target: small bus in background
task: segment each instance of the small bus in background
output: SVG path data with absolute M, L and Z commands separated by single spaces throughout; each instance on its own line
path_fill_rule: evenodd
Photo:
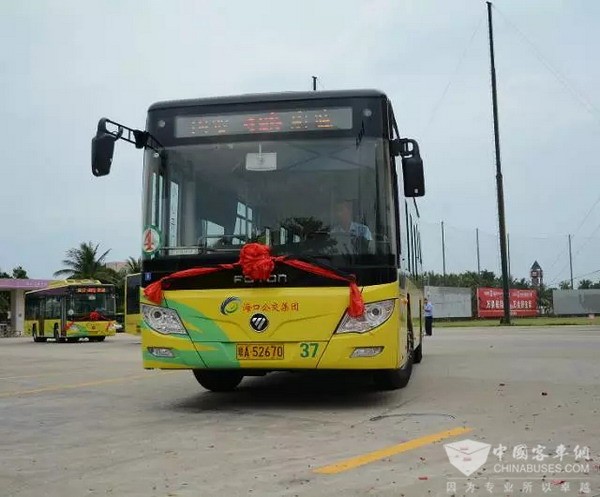
M 108 336 L 114 335 L 116 330 L 116 314 L 115 291 L 114 285 L 104 284 L 97 280 L 63 280 L 52 283 L 46 288 L 27 292 L 25 299 L 25 333 L 32 336 L 35 342 L 46 342 L 48 338 L 52 339 L 58 342 L 75 342 L 82 338 L 86 338 L 90 341 L 103 341 Z

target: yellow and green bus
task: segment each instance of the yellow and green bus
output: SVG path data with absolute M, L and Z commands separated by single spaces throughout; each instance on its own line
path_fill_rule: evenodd
M 115 289 L 113 285 L 102 284 L 99 280 L 63 280 L 54 282 L 44 289 L 27 292 L 25 298 L 25 333 L 33 337 L 34 342 L 46 342 L 49 338 L 59 342 L 74 342 L 86 337 L 89 341 L 103 341 L 108 336 L 113 336 L 116 330 L 115 311 Z
M 203 387 L 216 392 L 235 389 L 245 376 L 261 375 L 274 371 L 323 370 L 360 370 L 371 376 L 377 389 L 397 389 L 407 385 L 414 363 L 420 362 L 423 354 L 421 252 L 416 198 L 425 195 L 423 164 L 416 141 L 401 137 L 388 96 L 378 90 L 359 90 L 262 94 L 162 102 L 150 106 L 145 130 L 133 129 L 103 118 L 92 141 L 92 172 L 96 177 L 109 174 L 116 140 L 123 139 L 144 150 L 141 319 L 143 364 L 146 369 L 189 369 Z
M 141 334 L 140 296 L 141 275 L 140 273 L 126 275 L 125 290 L 125 308 L 124 331 L 130 334 L 137 335 Z

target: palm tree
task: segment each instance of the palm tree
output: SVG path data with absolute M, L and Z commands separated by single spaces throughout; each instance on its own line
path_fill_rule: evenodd
M 126 274 L 133 274 L 140 273 L 141 271 L 141 259 L 139 258 L 129 257 L 125 269 Z
M 97 279 L 106 281 L 110 280 L 112 275 L 110 270 L 105 265 L 105 259 L 111 249 L 98 256 L 99 243 L 95 245 L 91 242 L 82 242 L 78 248 L 69 249 L 66 253 L 66 257 L 61 263 L 66 267 L 53 273 L 55 277 L 63 277 L 77 279 Z

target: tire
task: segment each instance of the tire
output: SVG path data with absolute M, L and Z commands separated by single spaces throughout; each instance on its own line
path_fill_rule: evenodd
M 37 336 L 37 328 L 35 324 L 34 324 L 32 328 L 32 333 L 33 341 L 37 343 L 46 342 L 47 340 L 47 338 L 45 337 L 41 337 Z
M 100 342 L 104 341 L 106 337 L 104 336 L 96 336 L 92 337 L 88 337 L 88 340 L 91 342 Z
M 67 337 L 67 342 L 71 343 L 75 343 L 79 341 L 79 338 L 77 337 L 69 337 L 68 339 Z
M 244 375 L 241 373 L 234 371 L 215 371 L 194 369 L 193 373 L 199 384 L 206 389 L 213 392 L 227 392 L 235 390 L 242 380 Z
M 412 373 L 413 361 L 412 339 L 409 334 L 409 342 L 407 345 L 407 349 L 409 352 L 407 360 L 403 367 L 397 369 L 385 370 L 379 370 L 374 373 L 374 382 L 377 390 L 389 391 L 399 389 L 406 387 L 410 379 Z
M 420 339 L 419 346 L 414 350 L 413 357 L 413 364 L 417 364 L 421 363 L 423 355 L 422 353 L 423 345 L 423 338 L 424 334 L 423 327 L 423 320 L 421 300 L 419 302 L 420 309 L 419 314 L 419 327 Z
M 421 342 L 417 348 L 415 349 L 413 357 L 413 364 L 417 364 L 421 363 L 423 355 L 422 354 L 422 347 L 423 343 L 421 338 Z
M 60 337 L 58 325 L 56 323 L 54 326 L 53 333 L 54 341 L 55 339 L 56 343 L 64 342 L 65 340 L 65 339 Z

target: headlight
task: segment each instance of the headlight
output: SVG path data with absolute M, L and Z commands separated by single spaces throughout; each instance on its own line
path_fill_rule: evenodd
M 141 304 L 141 313 L 146 324 L 152 329 L 162 334 L 186 334 L 187 332 L 176 311 L 172 309 L 144 304 Z
M 364 315 L 358 318 L 352 318 L 346 313 L 335 333 L 364 333 L 373 329 L 387 321 L 394 310 L 395 300 L 392 299 L 366 304 Z

